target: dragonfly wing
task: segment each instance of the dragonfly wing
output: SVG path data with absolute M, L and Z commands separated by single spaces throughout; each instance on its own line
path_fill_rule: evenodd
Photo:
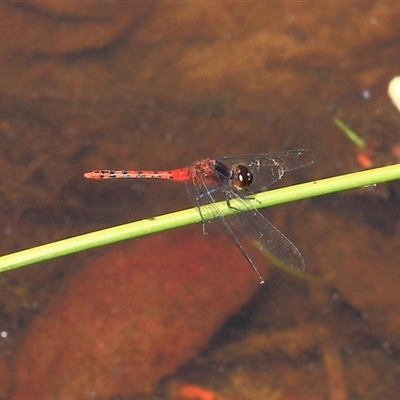
M 227 223 L 231 226 L 234 232 L 239 232 L 239 237 L 242 236 L 251 243 L 268 256 L 275 265 L 281 263 L 298 271 L 305 271 L 305 262 L 300 252 L 295 245 L 257 210 L 251 202 L 251 198 L 243 197 L 242 192 L 231 190 L 228 185 L 223 184 L 221 188 L 225 195 L 226 199 L 237 200 L 240 204 L 238 208 L 243 211 L 226 217 Z
M 283 169 L 283 172 L 289 171 L 301 168 L 314 162 L 314 154 L 312 150 L 306 149 L 297 149 L 295 150 L 289 150 L 280 152 L 260 153 L 248 153 L 237 156 L 230 156 L 218 157 L 217 159 L 229 167 L 234 165 L 241 164 L 256 168 L 263 168 L 278 165 Z
M 207 187 L 202 179 L 199 180 L 203 184 L 197 185 L 187 184 L 188 193 L 196 206 L 207 205 L 212 213 L 220 219 L 225 230 L 234 241 L 258 274 L 260 274 L 250 257 L 241 244 L 241 239 L 245 239 L 264 253 L 275 263 L 281 263 L 296 270 L 301 271 L 305 270 L 305 262 L 300 252 L 293 243 L 262 215 L 258 210 L 254 208 L 249 199 L 243 198 L 240 193 L 230 190 L 229 186 L 224 184 L 214 188 Z M 222 200 L 233 200 L 235 199 L 239 201 L 242 212 L 226 217 L 221 214 L 215 204 L 215 201 Z
M 244 248 L 239 239 L 241 233 L 236 231 L 235 227 L 230 223 L 228 218 L 222 215 L 215 203 L 215 201 L 225 199 L 227 202 L 231 196 L 230 196 L 225 192 L 224 187 L 228 188 L 224 184 L 210 188 L 205 183 L 203 178 L 199 173 L 198 179 L 201 183 L 197 185 L 187 183 L 186 187 L 187 187 L 188 194 L 197 207 L 204 205 L 206 205 L 211 213 L 218 218 L 228 236 L 229 235 L 250 264 L 259 277 L 260 283 L 264 283 L 264 280 L 260 274 L 256 266 Z M 204 222 L 203 220 L 203 233 L 206 234 Z M 236 228 L 241 229 L 237 225 Z
M 304 271 L 305 267 L 305 262 L 300 252 L 294 244 L 272 224 L 256 209 L 251 210 L 232 215 L 227 218 L 228 223 L 234 227 L 234 230 L 239 232 L 251 243 L 264 253 L 269 257 L 274 264 L 281 263 L 298 271 Z
M 281 152 L 265 153 L 249 153 L 238 156 L 229 156 L 217 158 L 217 159 L 230 169 L 236 165 L 243 165 L 247 166 L 254 176 L 254 181 L 251 187 L 252 192 L 263 191 L 277 181 L 281 179 L 285 172 L 298 169 L 313 163 L 314 159 L 314 154 L 311 150 L 303 149 L 291 150 Z

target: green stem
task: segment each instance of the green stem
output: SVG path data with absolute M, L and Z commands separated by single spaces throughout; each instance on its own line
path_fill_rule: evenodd
M 93 232 L 54 242 L 6 255 L 0 257 L 0 273 L 38 262 L 108 244 L 195 223 L 202 221 L 197 209 L 193 208 L 156 217 Z M 377 168 L 314 181 L 259 193 L 252 196 L 251 201 L 255 208 L 261 208 L 350 189 L 400 179 L 400 164 Z M 222 214 L 226 216 L 239 212 L 241 208 L 241 203 L 237 201 L 231 201 L 229 207 L 225 200 L 216 204 Z M 201 208 L 201 214 L 204 220 L 215 218 L 215 214 L 207 205 Z
M 340 119 L 335 117 L 334 119 L 333 117 L 333 121 L 340 130 L 361 150 L 365 148 L 365 141 L 358 136 L 345 122 Z

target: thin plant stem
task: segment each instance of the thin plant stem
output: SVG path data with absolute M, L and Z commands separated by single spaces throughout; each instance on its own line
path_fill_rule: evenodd
M 335 124 L 348 138 L 350 140 L 361 150 L 365 148 L 365 141 L 356 134 L 345 122 L 340 119 L 336 117 L 332 119 Z

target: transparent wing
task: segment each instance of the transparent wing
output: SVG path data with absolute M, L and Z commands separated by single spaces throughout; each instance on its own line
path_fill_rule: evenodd
M 226 218 L 228 222 L 232 226 L 234 231 L 236 231 L 268 256 L 274 262 L 278 261 L 289 267 L 299 271 L 304 271 L 305 267 L 305 262 L 300 252 L 294 244 L 272 224 L 256 209 L 251 205 L 250 201 L 237 195 L 236 197 L 241 203 L 240 209 L 247 209 L 248 211 L 241 212 L 230 216 Z
M 254 176 L 254 181 L 249 189 L 253 192 L 261 191 L 266 189 L 274 183 L 282 178 L 285 172 L 298 169 L 313 163 L 314 159 L 314 154 L 311 150 L 305 149 L 298 149 L 279 152 L 265 153 L 249 153 L 238 156 L 229 156 L 216 158 L 230 169 L 234 166 L 239 165 L 243 165 L 247 166 Z
M 193 185 L 189 183 L 186 185 L 189 196 L 194 202 L 197 207 L 206 204 L 210 211 L 217 217 L 218 217 L 227 234 L 231 237 L 244 256 L 248 261 L 260 279 L 260 283 L 264 283 L 264 280 L 260 274 L 255 264 L 245 250 L 233 228 L 226 217 L 223 216 L 215 205 L 215 195 L 221 195 L 222 191 L 221 186 L 209 188 L 205 183 L 203 178 L 199 173 L 198 178 L 201 183 L 197 185 Z M 203 232 L 205 235 L 205 221 L 203 221 Z
M 241 242 L 243 238 L 251 243 L 265 253 L 273 261 L 277 260 L 287 266 L 295 269 L 301 271 L 305 270 L 305 263 L 301 254 L 294 244 L 288 239 L 274 226 L 256 209 L 254 208 L 249 199 L 242 197 L 241 193 L 236 192 L 226 183 L 222 182 L 220 186 L 212 187 L 211 188 L 206 185 L 200 173 L 198 177 L 201 183 L 197 185 L 187 184 L 187 189 L 189 196 L 197 207 L 203 205 L 207 205 L 212 213 L 220 219 L 226 231 L 236 244 L 258 275 L 262 283 L 263 280 L 257 268 L 244 248 Z M 242 212 L 226 217 L 221 214 L 215 205 L 215 201 L 222 200 L 230 201 L 236 199 L 239 201 Z

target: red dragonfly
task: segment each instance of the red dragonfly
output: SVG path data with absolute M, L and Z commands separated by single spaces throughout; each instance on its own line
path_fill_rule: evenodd
M 283 177 L 285 172 L 301 168 L 312 163 L 314 158 L 312 150 L 301 149 L 270 153 L 251 153 L 235 156 L 226 156 L 213 159 L 209 158 L 194 162 L 191 166 L 172 170 L 153 171 L 143 170 L 97 170 L 85 173 L 84 178 L 100 180 L 107 179 L 125 179 L 129 178 L 162 179 L 186 183 L 187 192 L 194 205 L 198 208 L 202 205 L 208 204 L 212 209 L 213 214 L 220 218 L 225 229 L 258 275 L 261 283 L 265 283 L 256 266 L 242 245 L 240 238 L 244 237 L 261 250 L 285 265 L 300 271 L 305 270 L 305 263 L 301 254 L 294 244 L 288 239 L 259 212 L 251 202 L 251 194 L 264 190 Z M 242 212 L 224 217 L 215 205 L 216 201 L 225 200 L 228 204 L 235 199 L 240 202 Z

